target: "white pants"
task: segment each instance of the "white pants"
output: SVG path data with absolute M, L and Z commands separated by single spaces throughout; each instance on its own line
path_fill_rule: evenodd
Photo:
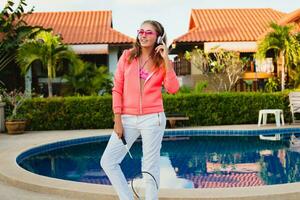
M 160 174 L 159 164 L 161 144 L 166 124 L 166 118 L 164 112 L 157 113 L 142 115 L 121 115 L 125 139 L 126 139 L 129 149 L 136 139 L 141 135 L 142 141 L 143 156 L 142 165 L 142 171 L 146 171 L 152 174 L 156 180 L 156 181 L 159 186 L 160 178 Z M 133 192 L 129 187 L 124 175 L 120 167 L 120 163 L 126 155 L 127 151 L 121 140 L 117 136 L 114 131 L 101 158 L 101 166 L 109 178 L 115 190 L 116 190 L 120 200 L 133 200 Z M 158 200 L 158 191 L 155 183 L 149 175 L 142 174 L 145 181 L 145 194 L 146 200 Z

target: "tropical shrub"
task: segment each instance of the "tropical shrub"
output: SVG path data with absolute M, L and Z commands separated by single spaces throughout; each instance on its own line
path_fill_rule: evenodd
M 296 86 L 299 85 L 300 67 L 300 46 L 299 35 L 295 34 L 293 30 L 296 26 L 290 25 L 281 26 L 275 23 L 271 23 L 270 26 L 272 30 L 260 41 L 258 43 L 258 48 L 257 52 L 255 56 L 257 59 L 261 59 L 265 58 L 267 53 L 271 50 L 275 53 L 275 58 L 278 62 L 278 58 L 281 58 L 282 65 L 281 74 L 281 90 L 285 90 L 285 70 L 286 68 L 290 71 L 291 77 L 294 81 Z
M 218 48 L 214 48 L 211 52 L 205 52 L 199 48 L 195 48 L 192 52 L 186 52 L 185 57 L 187 60 L 191 61 L 192 65 L 199 69 L 201 74 L 206 77 L 209 81 L 213 83 L 212 85 L 216 91 L 231 91 L 234 87 L 236 83 L 241 77 L 245 65 L 247 61 L 245 58 L 240 58 L 238 52 L 231 51 L 227 51 L 223 49 Z
M 288 97 L 287 93 L 242 93 L 234 92 L 232 93 L 211 93 L 189 94 L 164 95 L 164 107 L 166 113 L 181 113 L 189 117 L 188 121 L 179 122 L 178 125 L 191 126 L 214 125 L 237 124 L 257 124 L 259 110 L 264 109 L 283 109 L 285 114 L 285 121 L 289 121 L 290 117 Z M 112 97 L 108 95 L 106 96 L 78 97 L 74 97 L 36 98 L 30 99 L 25 102 L 19 110 L 19 113 L 24 114 L 29 121 L 28 129 L 33 130 L 56 130 L 79 129 L 113 128 Z

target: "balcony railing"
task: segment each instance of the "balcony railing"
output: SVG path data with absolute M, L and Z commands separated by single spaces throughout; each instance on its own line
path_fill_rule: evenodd
M 191 63 L 188 61 L 184 59 L 181 59 L 173 62 L 174 66 L 174 69 L 176 73 L 176 75 L 191 75 Z

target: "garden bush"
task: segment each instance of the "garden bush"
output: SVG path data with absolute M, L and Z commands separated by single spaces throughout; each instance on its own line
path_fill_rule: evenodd
M 224 125 L 229 124 L 256 124 L 258 119 L 258 113 L 260 109 L 284 109 L 286 122 L 290 120 L 290 114 L 288 104 L 288 93 L 238 93 L 211 93 L 189 94 L 181 94 L 173 95 L 163 94 L 165 113 L 181 113 L 189 117 L 189 120 L 181 122 L 184 126 Z M 113 128 L 112 100 L 110 95 L 105 96 L 75 97 L 35 98 L 26 101 L 21 108 L 19 112 L 26 114 L 29 120 L 28 127 L 29 130 L 55 130 L 86 129 Z

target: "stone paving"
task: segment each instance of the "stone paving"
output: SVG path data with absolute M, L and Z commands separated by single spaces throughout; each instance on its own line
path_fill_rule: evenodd
M 60 140 L 65 140 L 84 137 L 110 134 L 112 130 L 107 129 L 105 130 L 83 130 L 61 131 L 41 131 L 29 132 L 19 135 L 8 135 L 0 132 L 0 200 L 52 200 L 87 199 L 91 200 L 98 199 L 108 200 L 113 199 L 117 199 L 114 192 L 111 187 L 99 188 L 103 186 L 92 184 L 83 184 L 75 183 L 71 181 L 51 180 L 48 178 L 31 174 L 22 169 L 15 163 L 15 159 L 22 151 L 32 147 Z M 180 193 L 185 193 L 191 197 L 187 199 L 230 199 L 265 200 L 271 199 L 286 200 L 284 199 L 294 200 L 299 199 L 300 191 L 300 183 L 296 183 L 291 187 L 287 183 L 278 190 L 277 186 L 271 187 L 245 190 L 243 194 L 239 195 L 235 198 L 227 198 L 233 194 L 238 193 L 243 189 L 239 188 L 232 189 L 229 193 L 229 190 L 210 190 L 185 191 L 181 190 Z M 257 129 L 257 125 L 235 125 L 233 126 L 196 127 L 191 127 L 188 129 L 205 129 L 214 130 L 218 129 L 222 130 L 231 129 Z M 185 199 L 187 198 L 179 198 L 180 195 L 173 191 L 169 190 L 164 190 L 159 193 L 169 197 L 159 198 L 163 200 L 170 199 Z M 33 184 L 27 186 L 26 183 L 19 182 L 19 179 L 24 180 L 29 177 L 30 181 L 37 181 L 41 186 L 41 190 L 36 189 Z M 46 187 L 48 183 L 52 187 L 61 187 L 62 185 L 64 189 L 66 184 L 66 190 L 62 189 L 58 192 L 48 191 Z M 86 197 L 81 195 L 77 196 L 75 192 L 84 190 L 88 194 Z M 264 129 L 276 128 L 274 124 L 270 124 L 259 129 L 266 128 Z M 96 189 L 98 193 L 103 193 L 107 195 L 102 197 L 93 193 Z M 273 192 L 278 196 L 262 196 Z M 74 189 L 75 193 L 72 195 L 72 190 L 68 190 L 68 185 L 71 185 L 71 189 Z M 243 198 L 246 196 L 253 193 L 253 198 L 251 197 Z M 282 128 L 291 127 L 300 127 L 288 125 Z M 214 194 L 214 198 L 208 196 Z M 109 193 L 113 195 L 108 196 Z

